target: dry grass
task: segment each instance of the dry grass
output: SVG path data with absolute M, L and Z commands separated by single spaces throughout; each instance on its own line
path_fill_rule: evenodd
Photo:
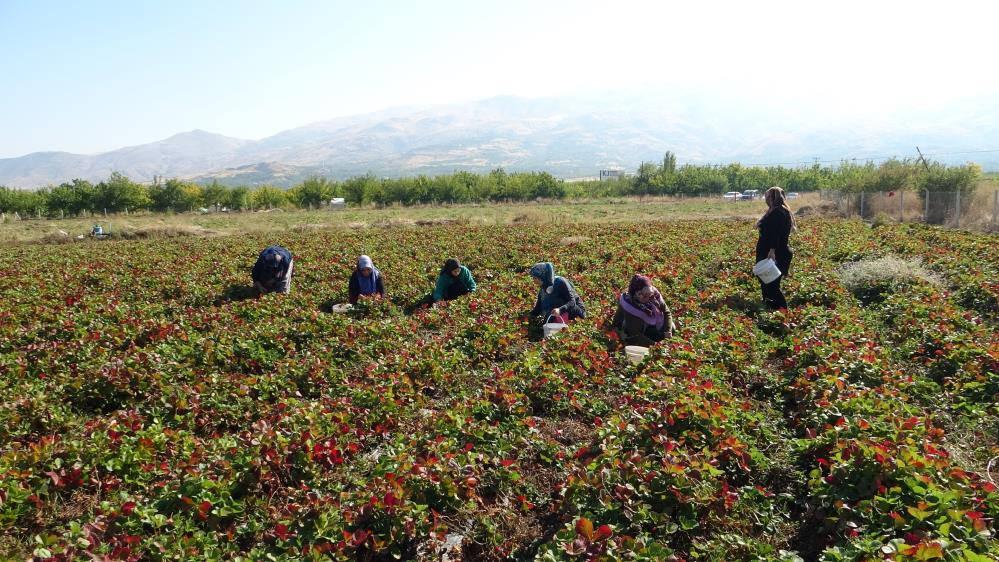
M 762 201 L 727 202 L 718 197 L 685 198 L 650 198 L 582 199 L 576 200 L 441 206 L 327 209 L 321 210 L 284 210 L 232 213 L 137 214 L 58 219 L 15 219 L 9 216 L 0 221 L 0 243 L 46 242 L 53 243 L 64 242 L 60 229 L 74 240 L 81 234 L 86 238 L 95 222 L 116 234 L 129 238 L 144 238 L 246 233 L 258 233 L 368 227 L 372 226 L 401 227 L 458 223 L 484 225 L 656 222 L 661 221 L 706 218 L 758 218 L 764 208 Z M 807 204 L 816 195 L 805 195 L 791 203 L 793 209 Z
M 842 284 L 864 303 L 880 302 L 890 293 L 906 290 L 918 284 L 927 284 L 940 287 L 945 284 L 944 279 L 939 275 L 927 269 L 919 259 L 905 259 L 890 255 L 879 258 L 865 260 L 844 264 L 839 271 Z

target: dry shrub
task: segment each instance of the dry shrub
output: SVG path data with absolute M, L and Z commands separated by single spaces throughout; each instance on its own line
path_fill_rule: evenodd
M 592 238 L 585 236 L 569 236 L 561 239 L 560 242 L 563 245 L 570 246 L 575 245 L 589 241 Z
M 212 236 L 218 234 L 216 231 L 195 226 L 151 226 L 149 227 L 131 228 L 127 227 L 112 232 L 112 238 L 127 239 L 147 239 L 170 238 L 193 236 Z
M 65 231 L 59 230 L 47 234 L 38 240 L 43 244 L 61 244 L 72 243 L 75 239 Z
M 543 214 L 532 210 L 529 210 L 522 213 L 515 215 L 511 220 L 512 223 L 519 224 L 523 224 L 544 222 L 545 218 Z
M 835 203 L 830 201 L 821 201 L 813 205 L 805 205 L 799 208 L 794 214 L 799 217 L 841 217 L 843 214 Z
M 919 259 L 905 259 L 894 256 L 885 256 L 880 258 L 865 260 L 844 264 L 839 271 L 843 285 L 865 304 L 881 302 L 888 294 L 923 284 L 938 286 L 945 285 L 941 276 L 927 269 Z
M 322 230 L 331 228 L 331 226 L 327 224 L 311 223 L 306 224 L 296 224 L 291 226 L 290 231 L 298 233 L 313 232 L 318 230 Z

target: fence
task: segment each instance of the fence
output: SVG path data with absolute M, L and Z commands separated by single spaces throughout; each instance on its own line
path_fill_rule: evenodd
M 869 221 L 881 216 L 901 222 L 920 222 L 951 227 L 995 231 L 999 230 L 999 190 L 979 190 L 971 192 L 934 192 L 926 191 L 864 192 L 852 193 L 832 191 L 820 191 L 820 205 L 827 212 L 832 211 L 843 217 L 859 217 Z

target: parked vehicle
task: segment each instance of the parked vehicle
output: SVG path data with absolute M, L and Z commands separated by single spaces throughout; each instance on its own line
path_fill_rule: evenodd
M 742 199 L 757 199 L 760 195 L 759 191 L 754 189 L 749 189 L 751 190 L 746 190 L 742 192 Z
M 790 199 L 795 199 L 799 197 L 799 193 L 797 192 L 791 192 L 787 193 L 787 198 Z
M 731 191 L 724 194 L 723 197 L 725 199 L 738 200 L 742 198 L 742 194 L 736 191 Z

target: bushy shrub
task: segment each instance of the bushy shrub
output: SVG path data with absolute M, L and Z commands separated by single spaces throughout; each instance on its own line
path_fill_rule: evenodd
M 903 259 L 896 256 L 885 256 L 879 258 L 858 261 L 846 264 L 840 268 L 840 275 L 843 285 L 855 295 L 862 303 L 869 304 L 883 301 L 887 294 L 912 287 L 919 284 L 943 285 L 944 281 L 940 276 L 927 269 L 919 259 Z

